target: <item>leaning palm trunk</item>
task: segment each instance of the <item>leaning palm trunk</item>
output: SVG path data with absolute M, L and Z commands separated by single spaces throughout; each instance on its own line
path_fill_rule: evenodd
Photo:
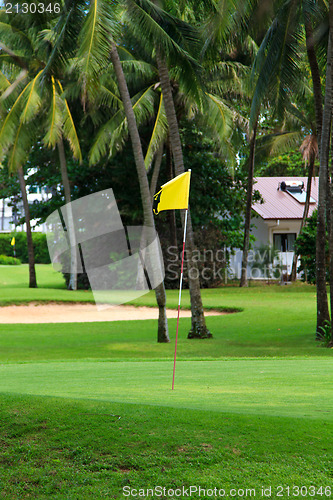
M 151 180 L 150 185 L 150 193 L 152 201 L 153 201 L 153 197 L 156 192 L 158 178 L 159 176 L 163 153 L 164 144 L 162 143 L 159 147 L 156 154 L 153 171 Z
M 326 88 L 322 127 L 320 154 L 319 181 L 318 208 L 316 251 L 316 276 L 317 298 L 317 328 L 316 326 L 317 337 L 320 337 L 320 328 L 325 327 L 325 322 L 330 320 L 328 305 L 326 286 L 326 254 L 325 250 L 326 244 L 326 215 L 327 193 L 327 184 L 330 140 L 331 134 L 332 111 L 333 77 L 332 73 L 333 65 L 333 52 L 332 48 L 333 44 L 333 25 L 332 21 L 333 11 L 333 0 L 330 0 L 330 25 L 327 57 L 326 78 Z
M 75 234 L 74 223 L 72 215 L 71 206 L 71 194 L 69 181 L 66 160 L 64 146 L 62 138 L 58 142 L 58 147 L 60 166 L 62 182 L 64 189 L 65 199 L 67 207 L 68 225 L 68 231 L 70 246 L 70 260 L 71 258 L 70 267 L 70 278 L 68 286 L 68 290 L 77 290 L 77 251 L 75 241 Z
M 24 210 L 25 216 L 26 229 L 27 239 L 28 257 L 29 267 L 29 288 L 36 288 L 37 286 L 35 267 L 34 249 L 33 246 L 31 227 L 30 220 L 30 213 L 28 201 L 27 197 L 26 186 L 23 169 L 21 166 L 18 170 L 18 174 L 23 203 Z
M 248 286 L 247 273 L 248 258 L 250 237 L 251 213 L 252 208 L 253 190 L 254 169 L 255 159 L 255 155 L 256 135 L 257 131 L 258 119 L 257 119 L 254 126 L 250 143 L 249 168 L 248 174 L 247 193 L 246 208 L 245 212 L 244 233 L 243 253 L 242 258 L 242 267 L 241 272 L 240 287 L 244 287 Z
M 131 139 L 133 151 L 137 172 L 140 188 L 144 217 L 144 225 L 153 228 L 155 227 L 152 210 L 152 206 L 148 180 L 144 160 L 140 138 L 135 117 L 133 110 L 129 92 L 115 43 L 111 39 L 111 49 L 110 53 L 112 62 L 117 78 L 119 90 L 128 124 L 128 128 Z M 159 309 L 158 332 L 158 342 L 169 342 L 168 327 L 166 313 L 166 296 L 163 282 L 155 290 L 155 294 Z
M 196 262 L 192 257 L 195 245 L 190 213 L 190 209 L 188 213 L 187 234 L 187 250 L 188 274 L 191 304 L 192 327 L 187 338 L 207 338 L 212 336 L 206 326 L 200 288 L 199 273 Z M 169 130 L 170 141 L 173 154 L 176 175 L 181 175 L 184 171 L 184 166 L 182 150 L 178 124 L 172 93 L 168 70 L 165 58 L 157 48 L 156 53 L 156 59 L 164 102 L 165 109 Z M 185 216 L 182 213 L 182 222 L 183 228 Z

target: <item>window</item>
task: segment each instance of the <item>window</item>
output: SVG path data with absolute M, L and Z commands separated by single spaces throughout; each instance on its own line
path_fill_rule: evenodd
M 273 236 L 273 244 L 275 249 L 282 252 L 293 251 L 294 251 L 294 245 L 296 237 L 296 233 L 274 233 Z

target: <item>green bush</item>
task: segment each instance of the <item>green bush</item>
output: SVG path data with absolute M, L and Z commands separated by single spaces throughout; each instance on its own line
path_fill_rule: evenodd
M 315 210 L 311 216 L 307 219 L 306 224 L 302 231 L 297 238 L 295 242 L 295 248 L 300 258 L 301 263 L 298 268 L 298 272 L 303 272 L 302 280 L 312 284 L 316 284 L 316 246 L 317 224 L 317 210 Z M 326 267 L 326 275 L 327 283 L 329 280 L 329 253 L 328 234 L 326 237 L 326 254 L 327 258 Z
M 17 258 L 12 257 L 4 255 L 0 255 L 0 265 L 20 265 L 21 263 L 21 261 Z
M 32 237 L 33 241 L 35 257 L 35 262 L 41 264 L 50 264 L 50 259 L 47 245 L 46 236 L 44 233 L 39 233 L 35 232 L 37 233 L 32 233 Z M 15 250 L 16 256 L 23 264 L 28 262 L 27 238 L 25 232 L 19 232 L 15 234 Z M 0 236 L 0 254 L 10 257 L 14 257 L 14 249 L 12 245 L 11 247 L 11 242 L 14 235 L 13 233 L 2 233 Z

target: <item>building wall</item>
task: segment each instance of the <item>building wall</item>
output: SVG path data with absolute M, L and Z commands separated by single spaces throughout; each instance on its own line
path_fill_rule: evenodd
M 259 247 L 262 245 L 273 245 L 274 234 L 278 233 L 283 234 L 295 233 L 297 236 L 299 233 L 301 220 L 265 220 L 260 217 L 257 217 L 252 219 L 253 228 L 250 233 L 257 239 L 253 245 L 253 250 L 249 252 L 249 261 L 247 269 L 247 275 L 249 279 L 266 279 L 269 275 L 269 270 L 267 270 L 266 277 L 262 270 L 255 267 L 253 262 L 255 258 L 264 259 L 264 256 L 259 254 Z M 242 250 L 236 248 L 234 254 L 230 260 L 230 271 L 229 276 L 240 279 L 241 275 L 242 259 Z M 275 264 L 282 264 L 282 273 L 291 273 L 292 263 L 294 252 L 292 251 L 288 251 L 286 252 L 278 252 L 278 258 L 275 262 Z

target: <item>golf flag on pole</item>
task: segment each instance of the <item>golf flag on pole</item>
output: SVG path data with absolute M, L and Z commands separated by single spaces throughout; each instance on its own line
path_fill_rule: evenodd
M 11 246 L 15 246 L 15 237 L 13 237 L 11 241 Z
M 189 192 L 191 171 L 189 170 L 161 186 L 160 191 L 154 195 L 153 211 L 155 215 L 164 210 L 183 209 L 188 209 Z
M 174 390 L 175 373 L 176 364 L 177 348 L 179 324 L 180 310 L 183 276 L 184 258 L 186 235 L 188 212 L 189 193 L 191 170 L 188 171 L 176 177 L 162 186 L 159 192 L 154 195 L 154 201 L 153 210 L 156 215 L 163 210 L 182 209 L 186 209 L 184 227 L 182 258 L 180 280 L 179 293 L 178 308 L 177 321 L 175 347 L 173 373 L 172 386 L 172 390 Z

